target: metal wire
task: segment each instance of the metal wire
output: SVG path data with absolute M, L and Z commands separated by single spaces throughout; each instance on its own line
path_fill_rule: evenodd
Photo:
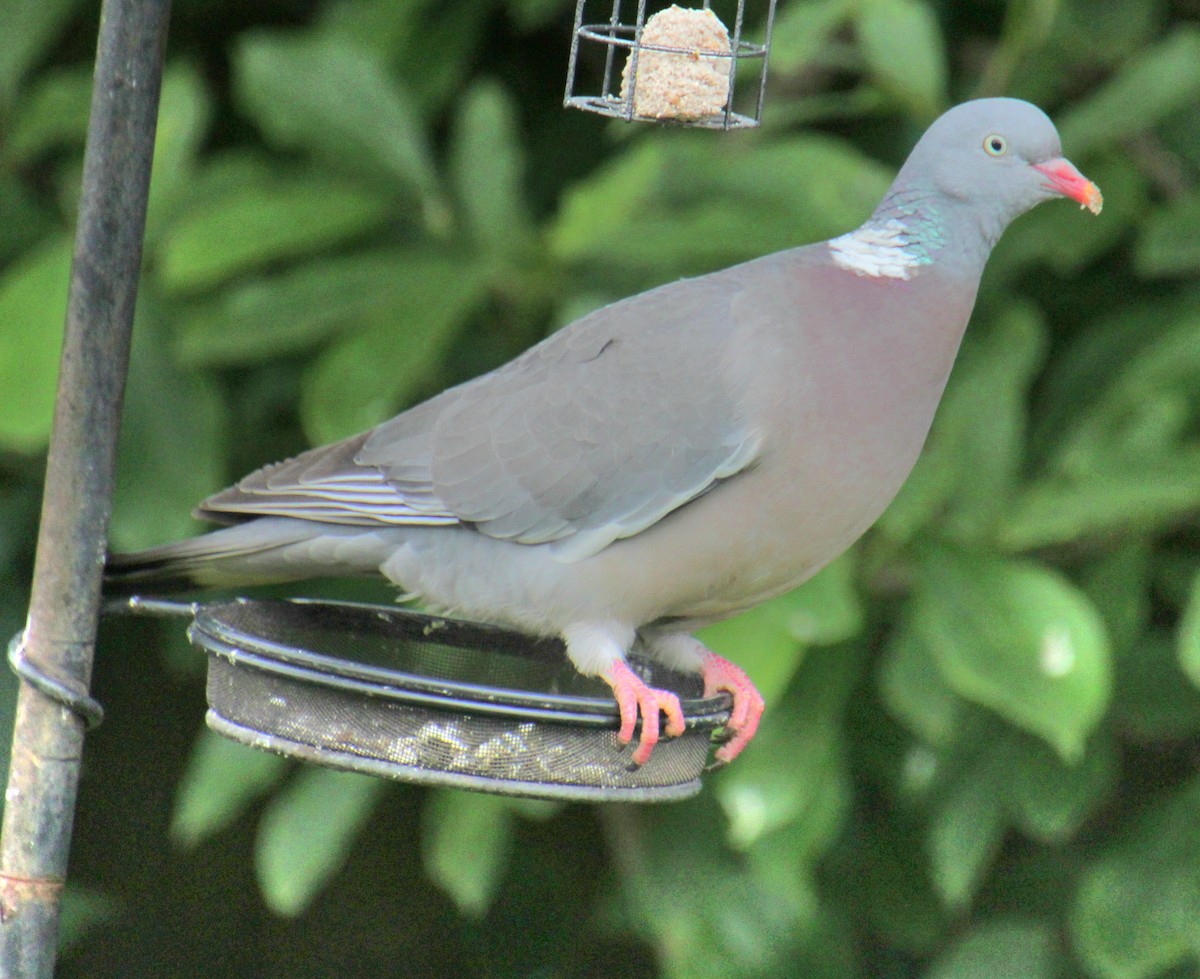
M 25 631 L 22 630 L 13 636 L 8 645 L 8 661 L 11 669 L 17 676 L 36 689 L 44 696 L 56 702 L 78 716 L 84 723 L 86 729 L 90 731 L 102 724 L 104 713 L 102 705 L 87 693 L 53 677 L 27 659 L 25 645 Z

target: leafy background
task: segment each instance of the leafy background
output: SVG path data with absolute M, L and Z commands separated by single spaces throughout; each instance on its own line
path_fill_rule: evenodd
M 571 12 L 561 0 L 176 0 L 164 90 L 112 539 L 123 550 L 193 532 L 191 504 L 253 467 L 367 426 L 453 382 L 494 366 L 588 308 L 654 284 L 844 230 L 863 219 L 924 125 L 948 103 L 986 93 L 1025 96 L 1052 112 L 1071 158 L 1106 191 L 1100 219 L 1049 204 L 1018 222 L 998 249 L 926 453 L 900 498 L 857 548 L 800 591 L 710 631 L 710 643 L 748 667 L 770 700 L 759 741 L 691 802 L 655 807 L 551 805 L 408 787 L 291 764 L 205 734 L 202 664 L 175 629 L 144 622 L 105 624 L 94 684 L 110 718 L 88 741 L 65 916 L 61 976 L 859 976 L 1136 978 L 1200 976 L 1200 379 L 1200 7 L 1192 0 L 786 0 L 780 5 L 764 128 L 728 136 L 614 123 L 560 108 Z M 2 0 L 0 79 L 0 626 L 15 632 L 24 614 L 62 319 L 98 12 L 79 0 Z M 0 714 L 11 715 L 13 680 L 3 675 Z

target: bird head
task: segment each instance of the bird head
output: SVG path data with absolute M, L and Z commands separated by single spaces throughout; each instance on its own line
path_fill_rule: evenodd
M 896 182 L 919 183 L 951 200 L 967 204 L 997 236 L 1011 220 L 1045 200 L 1064 196 L 1099 214 L 1103 201 L 1099 188 L 1064 157 L 1058 133 L 1048 116 L 1031 103 L 1009 98 L 986 98 L 963 103 L 947 111 L 931 125 L 910 155 Z

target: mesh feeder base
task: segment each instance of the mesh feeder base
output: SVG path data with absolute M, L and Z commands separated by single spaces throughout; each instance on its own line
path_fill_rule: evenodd
M 682 736 L 662 739 L 644 766 L 630 762 L 632 748 L 618 743 L 619 716 L 607 684 L 576 673 L 558 640 L 535 640 L 507 630 L 383 606 L 296 600 L 239 600 L 198 607 L 188 635 L 208 653 L 208 724 L 218 732 L 246 744 L 333 767 L 401 780 L 514 795 L 595 801 L 671 801 L 697 794 L 713 735 L 728 720 L 729 696 L 702 698 L 701 680 L 633 656 L 629 660 L 645 681 L 679 694 L 687 727 Z

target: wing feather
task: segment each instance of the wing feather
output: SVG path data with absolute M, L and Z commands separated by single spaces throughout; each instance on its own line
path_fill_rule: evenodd
M 733 330 L 731 305 L 736 288 L 720 274 L 666 286 L 601 309 L 555 334 L 498 370 L 445 392 L 366 433 L 260 470 L 202 504 L 198 514 L 224 521 L 271 515 L 356 524 L 470 524 L 484 534 L 525 544 L 552 543 L 558 559 L 576 561 L 641 530 L 755 462 L 760 444 L 757 433 L 740 417 L 741 393 L 728 375 L 728 350 Z

